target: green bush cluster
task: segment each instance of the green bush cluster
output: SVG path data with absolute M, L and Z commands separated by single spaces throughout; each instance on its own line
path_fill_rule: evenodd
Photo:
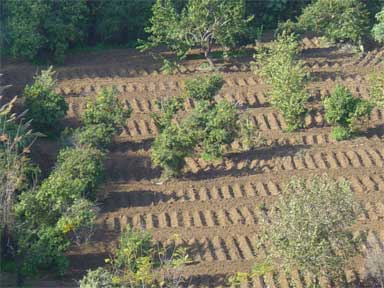
M 379 71 L 379 72 L 372 74 L 370 78 L 370 96 L 372 101 L 376 106 L 384 109 L 384 73 L 383 71 Z
M 334 42 L 350 42 L 356 44 L 361 43 L 363 37 L 367 34 L 369 27 L 369 14 L 367 8 L 363 2 L 359 0 L 317 0 L 305 8 L 302 13 L 298 18 L 298 27 L 303 30 L 320 33 L 326 36 L 327 39 Z
M 290 35 L 283 33 L 274 41 L 270 43 L 267 47 L 258 48 L 255 56 L 256 60 L 255 66 L 256 72 L 264 78 L 267 84 L 271 84 L 271 89 L 269 95 L 269 100 L 272 105 L 281 111 L 288 126 L 287 130 L 292 131 L 303 127 L 304 123 L 304 117 L 307 111 L 306 106 L 309 96 L 305 89 L 305 85 L 307 81 L 307 74 L 303 67 L 303 63 L 298 60 L 298 42 L 293 34 Z
M 357 204 L 354 200 L 350 184 L 346 181 L 336 181 L 326 175 L 313 177 L 308 181 L 301 179 L 292 179 L 279 197 L 276 204 L 268 211 L 268 219 L 264 218 L 261 227 L 262 235 L 260 243 L 266 247 L 267 263 L 271 263 L 276 270 L 283 270 L 289 274 L 293 268 L 309 274 L 309 287 L 320 287 L 311 285 L 319 285 L 319 277 L 325 277 L 335 282 L 336 286 L 342 278 L 343 269 L 351 257 L 356 254 L 358 239 L 354 238 L 350 227 L 356 222 L 359 212 Z
M 67 263 L 65 252 L 71 243 L 70 238 L 79 244 L 89 238 L 93 229 L 93 222 L 97 213 L 97 209 L 95 205 L 97 185 L 103 180 L 105 154 L 103 150 L 111 143 L 102 138 L 108 136 L 108 140 L 120 129 L 129 115 L 130 110 L 124 108 L 117 98 L 116 89 L 105 89 L 96 97 L 96 101 L 88 103 L 83 116 L 85 126 L 74 131 L 76 141 L 73 147 L 64 147 L 59 153 L 56 165 L 48 177 L 42 181 L 41 185 L 35 189 L 21 194 L 15 210 L 20 223 L 17 238 L 21 255 L 23 259 L 22 274 L 35 273 L 41 269 L 54 269 L 59 273 L 64 273 Z M 98 135 L 91 135 L 94 129 L 108 129 L 106 134 Z
M 215 101 L 215 97 L 224 83 L 223 79 L 218 75 L 214 75 L 207 77 L 199 77 L 185 82 L 185 87 L 184 96 L 195 101 L 195 108 L 189 113 L 180 119 L 180 117 L 176 117 L 178 112 L 182 107 L 181 102 L 183 98 L 178 99 L 172 98 L 162 105 L 164 113 L 154 115 L 155 122 L 158 125 L 160 132 L 159 136 L 155 139 L 151 152 L 151 157 L 154 164 L 164 169 L 163 176 L 167 177 L 172 176 L 178 176 L 185 163 L 185 158 L 192 155 L 196 152 L 201 155 L 204 159 L 209 160 L 218 159 L 222 157 L 227 145 L 232 143 L 239 134 L 239 117 L 236 107 L 232 104 L 226 101 Z M 179 119 L 178 123 L 175 119 Z
M 324 99 L 325 117 L 327 122 L 333 125 L 337 125 L 332 132 L 332 137 L 338 141 L 347 139 L 351 137 L 356 128 L 355 126 L 358 121 L 368 117 L 373 107 L 373 106 L 369 101 L 353 97 L 352 93 L 345 87 L 341 86 L 337 86 L 330 96 Z
M 23 1 L 13 0 L 6 0 L 4 4 L 9 14 L 4 24 L 8 38 L 5 44 L 9 44 L 12 55 L 25 57 L 31 60 L 37 58 L 43 58 L 46 56 L 51 56 L 58 61 L 63 61 L 65 53 L 71 45 L 84 39 L 84 32 L 86 27 L 87 13 L 88 9 L 86 0 L 73 1 L 69 0 L 54 1 L 48 0 L 27 0 Z
M 372 29 L 372 33 L 373 37 L 376 41 L 380 43 L 384 43 L 384 7 L 380 12 L 376 14 L 377 24 L 374 25 Z
M 109 266 L 93 270 L 89 270 L 85 276 L 79 282 L 80 288 L 129 287 L 179 287 L 183 278 L 181 275 L 170 271 L 178 269 L 187 263 L 189 259 L 185 249 L 181 248 L 176 248 L 174 244 L 167 248 L 160 248 L 155 245 L 151 235 L 146 232 L 133 230 L 128 226 L 121 234 L 119 240 L 118 245 L 112 257 L 105 259 Z
M 25 87 L 23 95 L 25 98 L 25 104 L 27 109 L 27 114 L 30 119 L 32 119 L 32 125 L 35 131 L 39 131 L 43 133 L 50 134 L 59 132 L 60 122 L 65 116 L 68 109 L 68 106 L 63 96 L 56 92 L 57 86 L 57 80 L 55 77 L 55 73 L 52 66 L 46 70 L 42 70 L 40 74 L 35 76 L 33 84 Z
M 131 107 L 125 108 L 123 104 L 116 98 L 117 92 L 115 87 L 110 88 L 103 88 L 99 94 L 96 97 L 95 101 L 89 101 L 83 114 L 81 117 L 84 127 L 76 130 L 74 134 L 74 138 L 78 145 L 88 145 L 103 149 L 106 149 L 110 144 L 114 134 L 119 132 L 124 126 L 131 113 Z

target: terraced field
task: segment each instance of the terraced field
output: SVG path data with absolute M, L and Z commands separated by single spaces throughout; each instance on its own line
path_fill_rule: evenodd
M 360 201 L 363 212 L 355 228 L 356 233 L 366 229 L 370 242 L 383 248 L 384 234 L 384 111 L 375 109 L 360 136 L 350 141 L 336 142 L 330 138 L 330 128 L 325 122 L 323 112 L 319 104 L 320 98 L 328 95 L 338 82 L 350 87 L 356 96 L 368 98 L 367 75 L 374 70 L 379 69 L 384 61 L 384 50 L 375 50 L 361 56 L 336 49 L 319 47 L 318 40 L 305 38 L 303 42 L 303 59 L 312 76 L 312 81 L 308 86 L 311 96 L 312 111 L 306 118 L 307 129 L 292 133 L 285 133 L 286 124 L 281 114 L 269 105 L 266 95 L 269 88 L 250 70 L 248 59 L 243 59 L 235 63 L 225 63 L 223 73 L 225 84 L 218 97 L 235 102 L 244 112 L 249 114 L 265 140 L 265 145 L 253 151 L 243 152 L 242 143 L 234 143 L 232 150 L 222 162 L 209 163 L 196 159 L 188 159 L 183 179 L 161 184 L 157 183 L 160 171 L 151 167 L 149 147 L 153 138 L 158 132 L 149 114 L 157 110 L 156 99 L 180 93 L 184 79 L 204 72 L 199 69 L 200 60 L 186 61 L 179 75 L 167 76 L 160 74 L 159 63 L 153 63 L 149 57 L 119 50 L 100 54 L 70 59 L 67 65 L 58 69 L 60 80 L 60 89 L 69 103 L 68 123 L 73 124 L 81 113 L 88 98 L 92 97 L 104 86 L 115 85 L 120 93 L 119 97 L 133 108 L 133 113 L 123 133 L 116 139 L 107 161 L 108 181 L 100 190 L 102 202 L 102 212 L 98 220 L 99 228 L 92 243 L 86 247 L 74 248 L 71 253 L 73 273 L 102 264 L 105 257 L 110 252 L 121 229 L 127 225 L 148 230 L 163 245 L 167 245 L 174 234 L 178 235 L 176 244 L 186 246 L 193 261 L 183 271 L 184 275 L 190 277 L 189 287 L 216 287 L 225 286 L 227 276 L 234 272 L 249 270 L 251 266 L 263 257 L 264 251 L 257 248 L 258 224 L 288 180 L 294 176 L 306 177 L 326 173 L 335 178 L 344 178 L 350 181 L 356 197 Z M 306 287 L 306 276 L 295 270 L 290 276 L 275 273 L 252 280 L 243 287 Z M 369 287 L 362 259 L 357 257 L 346 270 L 346 278 L 357 287 Z M 14 92 L 30 79 L 31 69 L 19 74 L 20 65 L 11 64 L 4 68 L 9 83 L 14 85 Z M 195 103 L 189 102 L 186 107 L 193 107 Z

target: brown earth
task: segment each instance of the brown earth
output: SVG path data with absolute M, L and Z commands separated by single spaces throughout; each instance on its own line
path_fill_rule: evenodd
M 177 244 L 187 247 L 193 262 L 183 270 L 183 274 L 191 279 L 187 286 L 200 287 L 216 287 L 225 286 L 227 276 L 237 271 L 248 271 L 265 253 L 257 248 L 258 223 L 265 207 L 270 207 L 289 179 L 294 176 L 306 177 L 326 173 L 335 178 L 344 178 L 350 180 L 354 192 L 364 211 L 355 227 L 355 231 L 368 231 L 368 237 L 373 244 L 382 245 L 384 238 L 384 110 L 375 109 L 368 122 L 363 124 L 363 132 L 353 140 L 336 142 L 329 137 L 331 129 L 326 123 L 318 100 L 327 96 L 337 83 L 348 86 L 357 97 L 368 98 L 368 74 L 381 68 L 384 58 L 384 50 L 376 50 L 360 55 L 333 47 L 321 48 L 316 38 L 304 38 L 303 43 L 304 50 L 302 57 L 311 73 L 313 81 L 307 86 L 311 94 L 312 110 L 306 118 L 307 128 L 294 133 L 284 133 L 286 125 L 281 114 L 269 105 L 266 95 L 268 87 L 250 71 L 249 60 L 245 57 L 232 63 L 222 63 L 225 84 L 218 98 L 236 102 L 244 113 L 248 113 L 266 140 L 266 145 L 252 151 L 242 152 L 242 143 L 235 143 L 225 159 L 217 163 L 209 163 L 196 159 L 189 159 L 182 179 L 161 184 L 157 183 L 160 171 L 151 167 L 149 150 L 152 139 L 158 132 L 149 114 L 157 110 L 156 99 L 179 93 L 184 79 L 205 72 L 199 69 L 202 60 L 189 60 L 184 63 L 178 75 L 166 76 L 160 73 L 160 64 L 147 55 L 125 50 L 115 50 L 71 56 L 65 66 L 57 67 L 60 83 L 60 90 L 65 96 L 69 104 L 68 123 L 73 124 L 84 109 L 87 99 L 93 97 L 104 86 L 115 85 L 120 93 L 120 98 L 132 106 L 133 112 L 125 130 L 116 140 L 106 163 L 108 180 L 99 190 L 102 212 L 97 222 L 99 228 L 92 242 L 85 247 L 73 248 L 69 254 L 71 259 L 71 269 L 68 277 L 77 276 L 87 269 L 103 264 L 104 258 L 112 251 L 120 231 L 127 225 L 148 230 L 161 245 L 167 245 L 172 237 L 177 234 Z M 272 273 L 248 283 L 245 287 L 306 287 L 305 277 L 297 270 L 289 278 L 283 273 Z M 6 63 L 3 69 L 7 83 L 12 84 L 13 88 L 9 93 L 19 93 L 25 83 L 29 83 L 36 69 L 24 63 Z M 364 266 L 364 259 L 357 257 L 346 270 L 346 278 L 357 287 L 371 287 Z M 54 144 L 40 144 L 36 149 L 35 156 L 44 167 L 51 167 L 55 158 L 51 152 L 57 150 Z M 191 101 L 187 107 L 194 107 Z M 323 281 L 323 288 L 329 285 Z

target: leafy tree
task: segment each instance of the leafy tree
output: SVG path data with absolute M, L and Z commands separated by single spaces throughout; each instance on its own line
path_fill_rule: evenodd
M 57 81 L 52 66 L 49 69 L 41 71 L 41 74 L 35 76 L 34 82 L 31 86 L 27 85 L 24 90 L 25 104 L 28 110 L 27 115 L 32 121 L 32 125 L 36 131 L 39 131 L 48 134 L 52 134 L 52 132 L 57 132 L 60 120 L 64 118 L 68 109 L 68 106 L 65 101 L 64 97 L 56 92 L 54 91 L 57 87 Z
M 358 98 L 353 97 L 351 92 L 345 87 L 341 86 L 337 86 L 330 96 L 324 99 L 325 119 L 331 124 L 338 126 L 332 131 L 332 135 L 335 140 L 342 140 L 347 139 L 351 137 L 353 132 L 356 130 L 355 126 L 356 122 L 365 118 L 369 115 L 372 109 L 372 105 L 369 101 Z
M 128 226 L 121 234 L 118 244 L 113 257 L 104 260 L 110 266 L 103 268 L 99 268 L 93 271 L 89 270 L 86 276 L 80 282 L 80 288 L 109 287 L 141 287 L 145 288 L 162 286 L 167 287 L 179 287 L 183 279 L 181 275 L 173 271 L 185 265 L 190 260 L 185 249 L 175 247 L 175 245 L 170 245 L 171 249 L 162 248 L 156 247 L 151 235 L 143 231 L 137 231 L 133 230 Z
M 22 1 L 14 0 L 6 0 L 7 11 L 10 13 L 7 25 L 9 31 L 11 52 L 16 57 L 25 57 L 31 60 L 37 57 L 42 58 L 47 54 L 57 61 L 62 62 L 64 58 L 64 54 L 70 45 L 83 40 L 88 11 L 86 0 L 75 1 L 67 0 L 56 1 L 46 0 L 26 0 Z
M 370 96 L 374 104 L 381 108 L 384 108 L 384 73 L 382 70 L 381 72 L 375 73 L 371 75 L 370 80 Z
M 336 181 L 326 176 L 321 177 L 316 176 L 306 183 L 304 180 L 296 179 L 291 180 L 275 204 L 274 209 L 269 212 L 270 219 L 263 222 L 263 244 L 267 249 L 269 259 L 274 263 L 288 272 L 295 268 L 312 275 L 313 284 L 318 284 L 318 276 L 324 276 L 337 281 L 344 266 L 350 257 L 356 253 L 357 239 L 353 238 L 350 228 L 356 219 L 357 211 L 349 183 L 345 181 Z
M 358 0 L 317 0 L 310 5 L 304 8 L 303 13 L 298 18 L 298 26 L 302 29 L 324 34 L 330 41 L 339 42 L 343 42 L 347 41 L 356 44 L 361 43 L 363 37 L 369 29 L 369 15 L 366 7 L 362 1 Z
M 177 57 L 181 59 L 185 57 L 189 50 L 194 47 L 202 49 L 205 57 L 212 67 L 214 64 L 211 55 L 212 46 L 216 44 L 222 47 L 231 47 L 236 43 L 238 36 L 242 34 L 247 24 L 252 18 L 245 18 L 244 0 L 189 0 L 181 12 L 178 12 L 171 0 L 157 0 L 152 9 L 153 15 L 150 21 L 150 25 L 146 30 L 150 35 L 140 48 L 145 50 L 163 45 L 167 46 L 171 50 L 176 53 Z
M 380 43 L 384 43 L 384 7 L 380 12 L 376 14 L 376 18 L 378 23 L 374 25 L 374 26 L 372 29 L 372 34 L 374 39 Z
M 162 115 L 156 114 L 153 115 L 155 122 L 160 129 L 160 133 L 154 142 L 151 152 L 151 157 L 154 165 L 163 168 L 163 177 L 169 177 L 178 176 L 185 164 L 185 157 L 192 156 L 197 154 L 208 160 L 221 159 L 227 147 L 240 135 L 240 125 L 239 116 L 235 105 L 225 101 L 215 101 L 215 97 L 223 85 L 224 82 L 221 76 L 215 74 L 209 77 L 198 77 L 185 81 L 185 88 L 182 96 L 196 101 L 195 108 L 190 113 L 182 115 L 185 117 L 178 117 L 180 123 L 177 123 L 175 115 L 181 108 L 182 98 L 172 98 L 166 102 L 162 107 L 164 112 Z
M 91 20 L 93 25 L 92 29 L 94 40 L 103 42 L 104 43 L 122 43 L 136 41 L 136 39 L 145 37 L 146 35 L 144 29 L 147 25 L 151 16 L 151 8 L 155 1 L 153 0 L 132 0 L 128 1 L 124 0 L 116 0 L 112 1 L 94 0 L 89 3 L 91 15 L 92 15 Z
M 117 98 L 117 91 L 115 87 L 110 88 L 103 88 L 99 94 L 96 97 L 95 101 L 89 101 L 81 117 L 84 127 L 77 129 L 74 134 L 75 141 L 78 145 L 85 146 L 91 146 L 102 149 L 106 149 L 111 143 L 114 134 L 119 133 L 124 126 L 132 111 L 130 107 L 124 107 L 123 103 Z
M 282 112 L 288 127 L 287 131 L 292 131 L 303 127 L 304 123 L 304 117 L 307 110 L 305 106 L 308 100 L 309 96 L 306 91 L 305 86 L 307 79 L 307 74 L 303 67 L 302 61 L 297 60 L 298 54 L 298 44 L 294 35 L 281 34 L 275 41 L 270 43 L 268 47 L 258 49 L 255 56 L 256 60 L 255 66 L 256 72 L 264 78 L 267 83 L 271 85 L 271 90 L 269 94 L 271 104 Z

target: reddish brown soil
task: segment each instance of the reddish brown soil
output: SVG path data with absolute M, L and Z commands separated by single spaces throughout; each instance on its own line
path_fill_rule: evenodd
M 120 92 L 120 98 L 133 107 L 133 113 L 123 133 L 118 138 L 107 159 L 108 182 L 99 190 L 102 201 L 102 212 L 98 220 L 99 228 L 92 243 L 85 247 L 73 248 L 70 254 L 72 263 L 71 272 L 76 275 L 89 268 L 103 264 L 103 259 L 112 251 L 120 231 L 127 225 L 148 230 L 156 240 L 166 245 L 173 234 L 178 234 L 178 245 L 186 245 L 193 262 L 184 269 L 183 274 L 191 277 L 190 287 L 212 287 L 225 286 L 227 276 L 236 271 L 248 271 L 265 253 L 257 248 L 258 224 L 264 203 L 268 209 L 285 184 L 292 176 L 309 177 L 315 174 L 328 174 L 335 178 L 346 178 L 351 182 L 353 190 L 364 211 L 355 227 L 356 231 L 368 230 L 368 238 L 378 245 L 384 240 L 384 111 L 375 109 L 359 136 L 350 141 L 336 142 L 330 138 L 330 128 L 325 122 L 319 103 L 320 98 L 328 95 L 338 82 L 347 85 L 357 97 L 368 98 L 367 74 L 380 67 L 384 57 L 384 50 L 375 50 L 361 56 L 333 48 L 320 48 L 316 39 L 304 38 L 303 58 L 312 75 L 312 81 L 308 86 L 311 96 L 313 109 L 306 119 L 307 128 L 294 133 L 284 133 L 285 123 L 281 114 L 269 105 L 266 95 L 268 88 L 250 70 L 248 59 L 234 63 L 226 63 L 222 73 L 226 82 L 218 98 L 237 102 L 243 111 L 249 113 L 266 140 L 265 146 L 250 152 L 242 152 L 242 143 L 235 143 L 230 154 L 220 163 L 210 163 L 196 159 L 189 159 L 182 179 L 161 184 L 156 183 L 161 171 L 151 167 L 149 148 L 154 135 L 158 132 L 149 114 L 156 110 L 156 99 L 179 93 L 184 79 L 203 72 L 199 70 L 200 60 L 187 61 L 182 68 L 182 73 L 174 76 L 160 75 L 159 65 L 150 58 L 131 51 L 121 50 L 73 56 L 65 66 L 57 68 L 60 80 L 60 91 L 65 95 L 69 105 L 68 119 L 76 119 L 81 113 L 88 98 L 93 97 L 102 86 L 115 85 Z M 299 271 L 294 271 L 290 279 L 283 273 L 270 274 L 254 281 L 246 287 L 306 287 L 305 280 Z M 35 69 L 19 64 L 7 64 L 4 69 L 8 82 L 14 85 L 13 92 L 20 91 L 22 85 L 30 80 Z M 366 276 L 363 259 L 357 257 L 346 270 L 346 278 L 358 287 L 363 287 Z M 192 108 L 194 103 L 186 103 Z

